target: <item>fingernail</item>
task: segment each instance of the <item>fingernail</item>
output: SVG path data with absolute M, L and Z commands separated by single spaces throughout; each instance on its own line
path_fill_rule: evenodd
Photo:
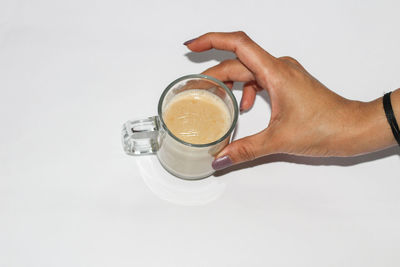
M 240 109 L 240 113 L 242 113 L 244 111 L 243 104 L 243 97 L 240 102 L 240 106 L 239 104 Z
M 212 162 L 212 166 L 216 171 L 221 170 L 233 165 L 233 163 L 229 156 L 227 155 L 216 159 Z
M 197 39 L 198 38 L 194 38 L 192 39 L 191 39 L 183 43 L 183 45 L 188 45 Z

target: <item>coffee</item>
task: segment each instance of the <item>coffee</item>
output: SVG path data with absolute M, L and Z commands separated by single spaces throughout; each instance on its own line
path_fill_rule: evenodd
M 178 138 L 186 142 L 194 144 L 207 144 L 215 141 L 221 138 L 229 130 L 231 123 L 231 117 L 227 106 L 219 97 L 205 90 L 197 89 L 191 89 L 177 94 L 168 104 L 163 114 L 163 120 L 170 131 Z

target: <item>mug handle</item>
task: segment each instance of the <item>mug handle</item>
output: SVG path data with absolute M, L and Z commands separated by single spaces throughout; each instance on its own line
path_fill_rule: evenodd
M 129 155 L 137 155 L 152 154 L 158 151 L 159 145 L 158 141 L 159 129 L 159 120 L 158 116 L 154 116 L 143 119 L 132 120 L 128 121 L 123 125 L 122 134 L 122 144 L 125 152 Z

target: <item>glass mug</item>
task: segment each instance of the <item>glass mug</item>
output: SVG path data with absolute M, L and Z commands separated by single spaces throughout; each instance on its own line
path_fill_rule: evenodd
M 238 118 L 238 107 L 236 99 L 229 88 L 222 82 L 212 77 L 200 74 L 194 74 L 181 77 L 169 84 L 162 94 L 158 103 L 158 116 L 128 121 L 123 125 L 122 134 L 122 141 L 125 152 L 130 155 L 137 155 L 156 154 L 162 166 L 172 174 L 180 178 L 192 180 L 204 178 L 209 176 L 215 172 L 211 165 L 214 158 L 231 140 Z M 163 114 L 169 102 L 177 95 L 187 90 L 198 89 L 206 90 L 218 97 L 223 101 L 228 108 L 231 120 L 229 130 L 220 138 L 213 142 L 205 144 L 194 144 L 183 141 L 174 135 L 167 127 L 163 119 Z

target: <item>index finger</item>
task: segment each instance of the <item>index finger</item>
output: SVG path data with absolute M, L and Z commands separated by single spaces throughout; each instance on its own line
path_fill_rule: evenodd
M 257 75 L 262 73 L 270 68 L 274 62 L 275 58 L 252 40 L 243 32 L 239 31 L 240 32 L 220 33 L 207 33 L 185 43 L 189 49 L 195 52 L 202 52 L 213 48 L 221 50 L 225 50 L 234 52 L 242 63 L 257 76 Z

